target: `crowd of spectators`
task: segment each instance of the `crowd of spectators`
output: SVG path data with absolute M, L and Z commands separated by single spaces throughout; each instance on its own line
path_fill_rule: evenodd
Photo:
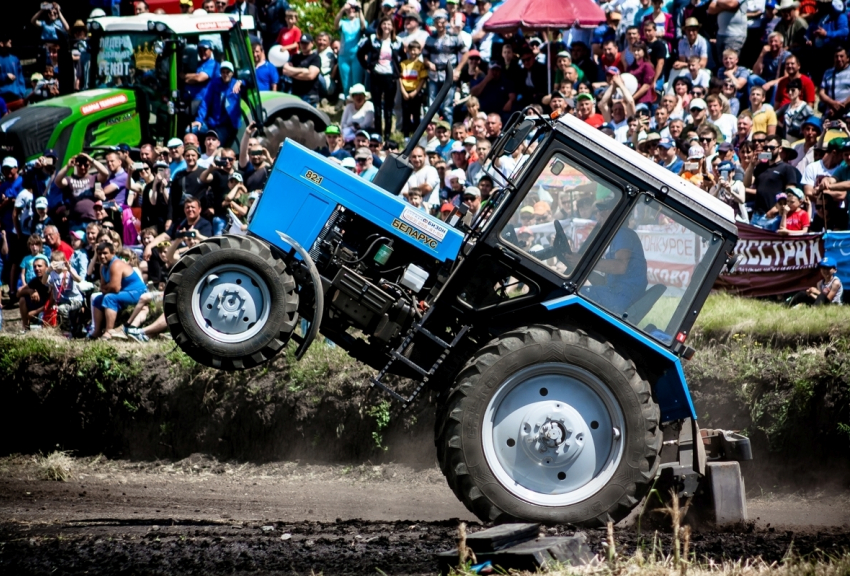
M 286 91 L 313 105 L 336 107 L 341 120 L 327 127 L 321 153 L 358 177 L 371 181 L 387 155 L 405 145 L 452 69 L 451 91 L 409 158 L 415 170 L 402 193 L 413 206 L 445 219 L 460 208 L 470 221 L 520 159 L 521 151 L 492 160 L 499 172 L 485 166 L 491 147 L 511 113 L 573 115 L 733 207 L 739 220 L 785 235 L 849 228 L 850 140 L 845 118 L 850 110 L 850 60 L 847 53 L 848 21 L 842 0 L 689 0 L 612 0 L 602 5 L 607 21 L 595 28 L 575 27 L 546 34 L 523 30 L 498 35 L 483 28 L 502 3 L 485 0 L 400 0 L 346 1 L 334 16 L 333 33 L 301 31 L 298 11 L 284 0 L 205 0 L 202 9 L 255 16 L 253 52 L 260 89 Z M 0 191 L 2 278 L 27 327 L 57 323 L 71 334 L 106 339 L 123 333 L 115 324 L 132 309 L 123 332 L 139 340 L 165 329 L 163 318 L 143 331 L 140 327 L 159 300 L 167 271 L 186 249 L 212 235 L 244 232 L 246 216 L 261 192 L 279 150 L 264 149 L 253 125 L 244 126 L 240 111 L 241 85 L 228 61 L 214 62 L 210 45 L 198 43 L 199 69 L 185 78 L 187 95 L 198 115 L 188 119 L 185 135 L 158 146 L 146 141 L 136 149 L 119 142 L 100 160 L 82 152 L 63 167 L 52 149 L 24 167 L 11 157 L 3 158 Z M 0 34 L 0 114 L 57 96 L 57 37 L 67 35 L 72 42 L 78 89 L 86 78 L 86 23 L 66 20 L 58 3 L 44 3 L 32 18 L 48 59 L 44 70 L 25 79 L 8 34 Z M 121 2 L 93 0 L 94 18 L 121 10 Z M 287 62 L 278 67 L 266 57 L 273 50 L 288 52 Z M 131 3 L 135 14 L 150 10 L 144 0 Z M 194 11 L 192 0 L 181 0 L 182 12 Z

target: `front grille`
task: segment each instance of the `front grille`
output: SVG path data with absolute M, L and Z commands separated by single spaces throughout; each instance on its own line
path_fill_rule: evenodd
M 41 155 L 46 148 L 54 131 L 60 122 L 72 114 L 71 109 L 66 107 L 42 106 L 28 106 L 11 113 L 0 120 L 0 148 L 4 155 L 13 155 L 21 164 L 30 159 Z

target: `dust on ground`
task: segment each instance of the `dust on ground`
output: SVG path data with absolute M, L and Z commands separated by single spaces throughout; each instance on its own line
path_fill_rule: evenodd
M 31 455 L 0 459 L 0 572 L 9 574 L 72 573 L 227 573 L 247 571 L 270 573 L 374 574 L 378 568 L 388 574 L 430 574 L 436 571 L 433 553 L 453 548 L 458 522 L 468 521 L 472 532 L 485 528 L 455 498 L 436 465 L 418 468 L 402 465 L 306 465 L 293 462 L 258 464 L 222 462 L 197 454 L 179 461 L 131 462 L 93 458 L 74 458 L 70 482 L 43 481 L 43 470 Z M 797 554 L 809 554 L 817 550 L 834 555 L 850 549 L 850 491 L 788 492 L 779 487 L 749 496 L 751 525 L 728 531 L 698 531 L 691 540 L 698 557 L 717 560 L 761 557 L 768 561 L 780 560 L 792 545 Z M 652 539 L 652 531 L 618 527 L 617 541 L 625 554 Z M 588 530 L 591 545 L 601 550 L 604 532 Z M 570 534 L 572 527 L 549 527 L 549 534 Z M 658 535 L 662 546 L 670 546 L 663 528 Z

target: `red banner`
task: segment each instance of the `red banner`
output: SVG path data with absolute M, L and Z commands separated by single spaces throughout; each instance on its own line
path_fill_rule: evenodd
M 809 234 L 797 236 L 784 236 L 747 224 L 738 223 L 739 240 L 734 251 L 744 257 L 734 274 L 722 274 L 715 283 L 715 288 L 735 293 L 744 296 L 766 296 L 786 294 L 814 286 L 819 278 L 817 266 L 824 252 L 821 234 Z

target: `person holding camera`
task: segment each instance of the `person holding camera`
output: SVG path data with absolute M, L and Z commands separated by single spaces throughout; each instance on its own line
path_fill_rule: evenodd
M 338 56 L 338 65 L 343 94 L 348 94 L 351 87 L 364 81 L 364 71 L 357 58 L 357 52 L 359 45 L 367 26 L 359 0 L 348 0 L 339 11 L 335 18 L 334 27 L 340 31 L 342 40 Z
M 56 181 L 63 192 L 64 203 L 68 210 L 70 224 L 72 228 L 83 226 L 88 222 L 97 220 L 93 207 L 96 200 L 105 200 L 105 195 L 101 192 L 96 190 L 97 175 L 89 173 L 91 166 L 95 167 L 99 173 L 108 171 L 102 164 L 84 152 L 72 158 L 69 163 L 60 170 L 56 177 Z
M 782 148 L 780 139 L 775 136 L 766 136 L 764 147 L 760 149 L 756 160 L 748 166 L 744 176 L 744 182 L 747 196 L 754 200 L 752 224 L 764 228 L 771 229 L 774 217 L 765 217 L 775 203 L 776 190 L 784 190 L 790 186 L 797 186 L 797 173 L 796 169 L 782 160 Z
M 197 197 L 188 196 L 184 198 L 183 210 L 185 218 L 178 222 L 174 222 L 167 231 L 161 233 L 151 240 L 143 249 L 143 259 L 147 261 L 151 259 L 152 251 L 163 242 L 170 242 L 183 237 L 192 237 L 198 242 L 205 240 L 213 235 L 212 223 L 201 215 L 201 201 Z
M 229 191 L 228 182 L 230 178 L 236 171 L 236 156 L 232 149 L 223 148 L 219 150 L 219 155 L 210 166 L 201 173 L 200 178 L 201 183 L 209 185 L 210 204 L 204 208 L 204 214 L 212 218 L 212 235 L 217 236 L 223 234 L 228 222 L 228 211 L 225 202 Z
M 712 163 L 712 168 L 714 179 L 714 183 L 707 192 L 731 207 L 735 212 L 737 219 L 744 222 L 748 222 L 749 218 L 744 204 L 746 193 L 743 181 L 735 179 L 736 165 L 730 160 L 721 160 L 718 154 L 714 159 Z
M 184 146 L 183 157 L 186 164 L 186 169 L 180 172 L 173 180 L 169 181 L 169 174 L 166 167 L 158 164 L 155 168 L 158 172 L 158 177 L 161 183 L 158 189 L 161 194 L 167 194 L 168 204 L 169 206 L 163 230 L 168 230 L 176 218 L 179 222 L 180 215 L 184 213 L 183 206 L 186 198 L 190 196 L 200 198 L 205 196 L 208 188 L 207 184 L 201 182 L 201 176 L 218 156 L 217 148 L 206 167 L 201 165 L 200 152 L 196 146 L 190 144 Z M 206 140 L 210 140 L 209 133 Z
M 39 11 L 32 17 L 31 22 L 33 25 L 41 29 L 41 42 L 57 42 L 60 35 L 68 35 L 69 26 L 62 13 L 60 5 L 55 2 L 42 2 Z

